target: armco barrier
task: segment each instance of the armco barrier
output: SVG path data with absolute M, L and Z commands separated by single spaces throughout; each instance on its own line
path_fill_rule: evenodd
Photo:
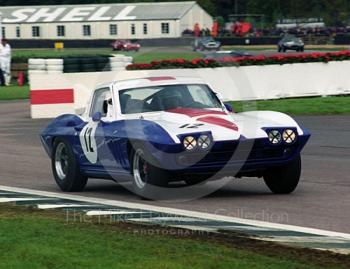
M 98 85 L 111 81 L 156 76 L 193 76 L 200 77 L 210 84 L 213 90 L 221 94 L 224 100 L 248 100 L 271 99 L 291 97 L 334 95 L 350 93 L 350 78 L 348 70 L 350 70 L 350 61 L 341 61 L 343 62 L 312 63 L 258 66 L 194 69 L 149 70 L 141 71 L 125 71 L 113 72 L 79 73 L 48 75 L 33 74 L 30 78 L 31 84 L 31 95 L 32 99 L 31 114 L 32 118 L 49 118 L 64 113 L 73 113 L 84 108 L 94 88 Z

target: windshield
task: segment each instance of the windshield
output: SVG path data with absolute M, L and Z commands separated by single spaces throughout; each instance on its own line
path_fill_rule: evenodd
M 119 98 L 122 114 L 127 114 L 148 112 L 163 111 L 179 108 L 190 108 L 199 109 L 222 108 L 221 103 L 215 94 L 211 91 L 207 85 L 192 84 L 190 85 L 169 85 L 153 87 L 128 89 L 119 92 Z
M 299 42 L 299 40 L 302 41 L 300 39 L 294 36 L 287 36 L 283 38 L 283 41 L 286 42 Z

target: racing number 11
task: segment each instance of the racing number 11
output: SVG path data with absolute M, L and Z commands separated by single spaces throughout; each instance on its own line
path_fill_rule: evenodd
M 92 146 L 91 139 L 91 135 L 93 128 L 87 128 L 84 134 L 84 139 L 87 151 L 88 152 L 89 152 L 93 153 L 94 151 L 94 150 Z

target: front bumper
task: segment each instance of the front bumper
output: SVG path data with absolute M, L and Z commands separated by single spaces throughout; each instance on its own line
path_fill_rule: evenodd
M 157 151 L 153 153 L 156 158 L 163 169 L 169 170 L 179 174 L 192 174 L 215 173 L 220 172 L 222 174 L 232 175 L 232 173 L 241 173 L 264 170 L 270 167 L 282 165 L 292 161 L 301 151 L 310 137 L 309 133 L 298 137 L 297 141 L 291 145 L 282 144 L 276 146 L 270 144 L 267 138 L 253 140 L 241 139 L 237 141 L 217 142 L 213 145 L 209 151 L 184 152 L 183 149 L 176 149 L 172 148 L 168 153 L 164 153 Z

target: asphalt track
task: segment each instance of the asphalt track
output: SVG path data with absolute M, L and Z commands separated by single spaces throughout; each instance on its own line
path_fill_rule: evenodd
M 181 203 L 143 201 L 118 184 L 108 181 L 90 180 L 86 189 L 81 195 L 123 201 L 143 203 L 176 208 L 266 221 L 328 230 L 346 233 L 350 233 L 350 140 L 350 116 L 301 116 L 296 119 L 312 132 L 313 136 L 303 153 L 303 171 L 301 183 L 295 193 L 287 196 L 279 195 L 272 195 L 260 179 L 250 179 L 234 180 L 223 188 L 208 196 L 197 200 Z M 52 177 L 49 159 L 41 146 L 38 135 L 48 122 L 48 120 L 32 120 L 29 116 L 29 103 L 25 101 L 17 101 L 13 102 L 0 102 L 0 185 L 18 187 L 55 192 L 59 191 Z

